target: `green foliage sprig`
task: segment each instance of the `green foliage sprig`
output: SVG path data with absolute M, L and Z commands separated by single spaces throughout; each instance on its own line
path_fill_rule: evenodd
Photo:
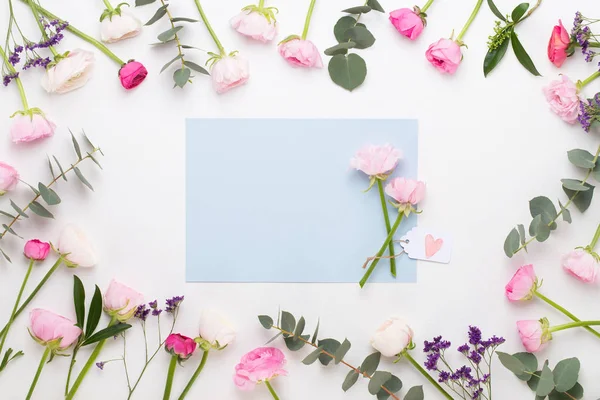
M 185 17 L 173 17 L 169 9 L 169 4 L 165 4 L 165 0 L 159 0 L 162 5 L 157 10 L 154 15 L 144 26 L 149 26 L 167 16 L 171 27 L 157 36 L 159 42 L 154 45 L 163 45 L 168 43 L 175 42 L 177 50 L 177 55 L 163 66 L 160 72 L 163 72 L 175 62 L 179 62 L 180 67 L 175 70 L 173 74 L 174 87 L 182 88 L 188 83 L 192 83 L 192 70 L 208 76 L 209 72 L 201 66 L 193 62 L 186 60 L 183 50 L 197 49 L 189 45 L 183 44 L 180 38 L 180 32 L 184 29 L 184 25 L 176 25 L 182 22 L 195 23 L 200 21 Z M 151 4 L 158 0 L 136 0 L 136 6 L 141 6 Z
M 584 394 L 584 388 L 578 383 L 580 367 L 580 361 L 576 358 L 571 358 L 565 359 L 556 364 L 553 371 L 549 366 L 549 361 L 546 360 L 540 370 L 538 370 L 539 364 L 535 355 L 530 353 L 517 353 L 512 355 L 505 353 L 497 352 L 498 357 L 503 365 L 517 376 L 520 380 L 525 381 L 536 396 L 536 400 L 542 400 L 547 397 L 551 400 L 578 400 L 583 398 Z
M 486 77 L 499 63 L 505 55 L 510 43 L 519 62 L 531 73 L 536 76 L 542 76 L 537 70 L 535 65 L 520 41 L 515 31 L 516 26 L 531 16 L 534 11 L 540 6 L 542 0 L 538 0 L 536 4 L 530 9 L 530 3 L 521 3 L 514 9 L 510 15 L 503 15 L 498 9 L 492 0 L 488 0 L 488 4 L 491 10 L 500 20 L 495 22 L 494 33 L 489 39 L 488 44 L 488 51 L 484 60 L 483 70 Z
M 584 149 L 574 149 L 567 152 L 568 159 L 573 165 L 588 171 L 582 180 L 572 179 L 561 179 L 562 187 L 568 199 L 564 205 L 558 200 L 559 212 L 550 198 L 542 196 L 535 197 L 530 202 L 530 212 L 533 219 L 530 224 L 529 229 L 530 238 L 528 238 L 524 225 L 520 224 L 511 230 L 504 243 L 504 251 L 509 258 L 525 248 L 535 240 L 543 243 L 557 227 L 557 220 L 561 217 L 567 224 L 572 222 L 571 214 L 568 208 L 573 203 L 581 213 L 586 211 L 591 204 L 595 187 L 587 181 L 592 177 L 600 182 L 600 164 L 598 160 L 600 153 L 600 146 L 594 155 Z
M 349 49 L 365 49 L 370 47 L 374 44 L 376 39 L 363 23 L 358 22 L 362 15 L 371 11 L 385 12 L 383 8 L 377 0 L 367 0 L 364 5 L 349 8 L 341 11 L 355 16 L 345 16 L 339 19 L 334 27 L 334 35 L 339 43 L 325 50 L 325 54 L 332 57 L 329 62 L 328 68 L 330 77 L 335 84 L 342 87 L 347 90 L 351 91 L 363 84 L 367 74 L 367 68 L 365 60 L 357 54 L 349 53 Z
M 304 333 L 305 325 L 305 320 L 303 316 L 298 320 L 290 313 L 282 310 L 278 315 L 276 325 L 270 316 L 264 315 L 258 316 L 258 320 L 265 329 L 273 329 L 280 331 L 267 343 L 270 343 L 282 335 L 286 346 L 290 351 L 297 351 L 308 345 L 315 349 L 303 359 L 302 363 L 309 366 L 318 360 L 322 365 L 327 366 L 333 361 L 335 365 L 342 364 L 350 369 L 342 385 L 342 390 L 347 391 L 362 377 L 369 380 L 368 390 L 371 395 L 377 396 L 377 400 L 385 400 L 391 398 L 395 400 L 401 399 L 395 394 L 402 389 L 403 383 L 398 377 L 387 371 L 377 370 L 382 355 L 378 352 L 373 353 L 366 357 L 360 366 L 356 367 L 344 360 L 352 344 L 346 339 L 342 342 L 332 338 L 318 339 L 320 323 L 318 323 L 312 336 Z M 423 400 L 424 396 L 422 386 L 415 386 L 409 390 L 403 398 L 405 400 Z

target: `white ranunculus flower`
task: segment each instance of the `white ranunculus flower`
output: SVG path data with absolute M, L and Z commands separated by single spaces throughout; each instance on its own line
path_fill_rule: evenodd
M 54 93 L 63 94 L 79 88 L 85 85 L 92 75 L 95 60 L 94 53 L 79 49 L 69 52 L 65 58 L 61 59 L 53 66 L 47 69 L 41 81 L 42 87 L 49 93 Z
M 219 95 L 247 82 L 249 78 L 249 64 L 247 60 L 237 55 L 229 55 L 218 59 L 213 65 L 211 71 L 211 76 L 215 90 Z
M 116 14 L 114 15 L 105 17 L 101 23 L 101 40 L 106 43 L 112 43 L 116 42 L 137 36 L 141 31 L 141 21 L 132 14 L 127 11 L 121 10 L 121 15 Z
M 399 354 L 410 346 L 411 346 L 414 333 L 410 326 L 403 319 L 396 317 L 391 317 L 379 327 L 371 339 L 371 345 L 385 357 L 394 357 Z
M 202 310 L 200 317 L 200 321 L 199 336 L 206 341 L 212 346 L 216 348 L 223 348 L 233 342 L 236 337 L 236 332 L 234 328 L 228 320 L 218 313 L 212 310 Z
M 71 267 L 92 267 L 97 264 L 97 257 L 91 244 L 85 234 L 77 227 L 72 224 L 65 226 L 61 232 L 57 245 L 57 249 L 63 256 L 67 265 Z

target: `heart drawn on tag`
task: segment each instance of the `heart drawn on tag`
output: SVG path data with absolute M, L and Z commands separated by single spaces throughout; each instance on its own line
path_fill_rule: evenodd
M 434 238 L 431 234 L 427 234 L 425 238 L 425 250 L 426 258 L 430 258 L 436 254 L 442 247 L 444 242 L 443 239 L 439 238 L 440 239 L 434 239 Z

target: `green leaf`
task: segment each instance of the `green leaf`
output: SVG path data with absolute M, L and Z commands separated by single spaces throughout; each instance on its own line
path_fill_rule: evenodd
M 16 233 L 12 228 L 5 224 L 2 224 L 2 227 L 7 231 L 13 235 L 18 237 L 22 239 L 24 239 Z
M 394 375 L 392 375 L 390 379 L 385 383 L 381 389 L 377 394 L 377 400 L 387 400 L 391 395 L 385 390 L 383 388 L 387 389 L 389 392 L 394 393 L 399 392 L 403 385 L 402 382 L 399 378 Z
M 487 77 L 490 72 L 496 67 L 505 55 L 507 50 L 510 43 L 510 38 L 505 38 L 499 46 L 494 49 L 489 49 L 485 57 L 483 68 L 484 72 L 484 76 Z
M 176 27 L 168 29 L 168 30 L 163 32 L 157 36 L 158 40 L 162 42 L 166 42 L 173 39 L 178 32 L 182 29 L 183 29 L 183 26 L 176 26 Z
M 20 208 L 15 204 L 13 200 L 10 200 L 11 207 L 21 216 L 25 218 L 28 218 L 28 215 Z
M 23 181 L 23 183 L 27 185 L 33 192 L 36 196 L 40 196 L 40 192 L 34 187 L 26 182 Z
M 184 49 L 193 49 L 200 50 L 202 49 L 193 46 L 187 45 L 182 45 L 180 46 Z
M 582 386 L 577 382 L 574 387 L 568 391 L 564 393 L 559 392 L 555 390 L 555 391 L 551 392 L 549 396 L 549 400 L 569 400 L 576 399 L 578 400 L 583 398 L 584 394 L 584 390 Z
M 135 0 L 135 6 L 141 6 L 151 4 L 155 2 L 157 0 Z
M 287 348 L 291 351 L 297 351 L 304 347 L 304 346 L 310 337 L 310 335 L 301 335 L 300 337 L 305 340 L 300 340 L 296 337 L 292 336 L 284 338 L 284 342 L 285 342 Z
M 370 12 L 372 10 L 370 6 L 366 5 L 361 5 L 363 6 L 355 6 L 341 11 L 343 12 L 353 14 L 361 14 Z
M 132 327 L 128 324 L 120 323 L 106 328 L 99 331 L 90 337 L 87 338 L 82 344 L 82 346 L 86 346 L 106 339 L 117 335 Z
M 331 58 L 328 68 L 330 76 L 333 82 L 347 90 L 352 91 L 361 85 L 365 80 L 367 73 L 367 69 L 365 61 L 359 56 L 355 54 L 350 54 L 348 55 L 336 55 Z
M 583 192 L 589 190 L 589 188 L 583 185 L 582 181 L 577 180 L 573 179 L 562 179 L 561 182 L 562 182 L 563 188 L 568 189 L 574 191 L 579 191 Z
M 192 23 L 199 22 L 199 20 L 185 17 L 175 17 L 171 20 L 173 23 L 180 22 L 188 22 Z
M 74 171 L 76 175 L 82 183 L 86 186 L 91 190 L 94 191 L 94 189 L 92 186 L 83 175 L 79 169 L 78 167 L 72 166 Z
M 504 249 L 506 256 L 510 258 L 513 256 L 520 246 L 520 240 L 519 233 L 515 227 L 510 232 L 505 241 L 504 245 Z
M 49 188 L 40 182 L 39 184 L 38 182 L 38 188 L 41 196 L 45 202 L 49 205 L 56 205 L 60 203 L 61 201 L 60 197 L 57 195 L 55 191 L 50 188 Z
M 311 343 L 314 344 L 316 343 L 318 336 L 319 329 L 320 325 L 320 319 L 319 319 L 311 340 Z
M 517 34 L 513 31 L 510 36 L 513 50 L 517 58 L 522 65 L 531 73 L 536 76 L 542 76 L 537 70 L 533 62 L 519 40 Z
M 267 342 L 266 341 L 266 345 L 269 344 L 278 338 L 282 335 L 282 332 L 280 332 L 273 337 Z
M 384 13 L 385 11 L 381 5 L 378 1 L 379 0 L 368 0 L 366 4 L 374 10 L 379 12 Z
M 381 357 L 381 353 L 377 352 L 375 352 L 366 357 L 360 367 L 360 371 L 369 376 L 373 374 L 377 369 L 379 365 Z
M 423 400 L 424 398 L 423 386 L 415 386 L 410 389 L 407 393 L 404 398 L 404 400 Z
M 80 279 L 74 274 L 74 284 L 73 291 L 74 305 L 76 316 L 77 323 L 76 326 L 83 330 L 85 319 L 85 290 L 83 285 Z
M 600 181 L 600 163 L 597 163 L 595 167 L 592 172 L 592 174 L 595 180 Z
M 0 210 L 0 215 L 3 215 L 11 219 L 15 219 L 16 217 L 13 215 L 4 211 Z
M 534 373 L 531 377 L 527 382 L 527 384 L 531 390 L 535 392 L 537 389 L 542 371 L 540 370 L 539 370 L 534 372 Z M 537 395 L 536 398 L 537 400 Z
M 173 79 L 175 83 L 175 85 L 181 88 L 183 88 L 188 81 L 191 75 L 191 69 L 187 68 L 176 69 L 173 75 Z
M 273 326 L 273 320 L 270 316 L 264 315 L 259 315 L 258 317 L 259 321 L 264 328 L 267 329 L 271 329 Z
M 591 169 L 596 167 L 596 163 L 594 161 L 594 156 L 589 152 L 585 150 L 581 149 L 574 149 L 567 152 L 568 158 L 570 162 L 574 165 L 578 167 L 587 169 Z
M 355 26 L 359 26 L 360 25 L 365 26 L 362 24 L 357 24 L 356 18 L 349 16 L 344 16 L 338 20 L 334 27 L 334 33 L 336 40 L 340 43 L 347 41 L 347 39 L 344 39 L 344 35 L 347 30 Z
M 289 332 L 291 334 L 284 334 L 285 338 L 291 335 L 294 331 L 296 326 L 296 321 L 294 316 L 290 313 L 286 311 L 282 311 L 281 314 L 281 326 L 282 330 Z
M 365 49 L 370 47 L 374 44 L 376 39 L 372 34 L 366 27 L 362 26 L 357 26 L 347 29 L 344 33 L 344 37 L 345 41 L 350 41 L 354 42 L 357 49 Z
M 554 205 L 550 199 L 544 196 L 540 196 L 532 199 L 529 204 L 531 216 L 534 218 L 538 215 L 541 215 L 541 219 L 545 224 L 549 225 L 552 223 L 551 229 L 556 229 L 556 224 L 551 222 L 556 219 L 557 215 L 557 211 Z
M 368 390 L 370 394 L 375 395 L 380 391 L 382 386 L 392 377 L 392 373 L 385 371 L 376 371 L 371 377 L 368 386 Z
M 526 240 L 527 239 L 525 229 L 523 224 L 518 224 L 517 226 L 520 238 L 520 242 L 521 246 L 525 246 Z
M 54 160 L 58 167 L 61 173 L 62 178 L 66 181 L 67 181 L 66 174 L 65 174 L 63 169 L 57 158 L 54 156 L 53 155 Z
M 529 228 L 529 232 L 531 236 L 536 238 L 536 241 L 543 242 L 549 238 L 551 231 L 547 224 L 542 221 L 541 215 L 537 215 L 532 221 Z
M 102 170 L 103 170 L 103 168 L 99 162 L 97 160 L 91 153 L 88 152 L 86 153 L 89 158 Z
M 344 339 L 343 343 L 339 347 L 334 354 L 335 363 L 336 365 L 340 363 L 343 359 L 351 347 L 351 343 L 347 340 L 349 339 Z
M 585 185 L 589 190 L 582 192 L 577 192 L 564 187 L 562 188 L 566 194 L 572 201 L 579 210 L 579 211 L 583 213 L 590 207 L 593 196 L 594 188 L 596 188 L 588 183 L 585 183 Z
M 9 256 L 0 248 L 0 252 L 5 259 L 10 263 L 12 263 L 12 262 Z
M 35 202 L 30 203 L 29 208 L 30 210 L 39 216 L 46 218 L 54 218 L 53 214 L 51 213 L 46 209 L 39 203 L 37 201 L 33 201 Z
M 331 354 L 335 354 L 340 345 L 340 342 L 334 339 L 327 338 L 329 339 L 318 340 L 318 346 L 323 348 L 323 350 Z M 328 365 L 333 358 L 326 354 L 320 354 L 319 359 L 322 365 Z
M 163 72 L 176 61 L 180 59 L 185 55 L 183 54 L 179 54 L 171 60 L 165 64 L 164 64 L 159 73 L 161 73 Z
M 102 313 L 102 297 L 101 292 L 98 286 L 96 286 L 94 294 L 92 298 L 88 312 L 88 316 L 87 323 L 85 331 L 85 337 L 88 338 L 92 335 L 97 327 L 101 317 Z
M 533 375 L 532 374 L 537 370 L 538 366 L 538 360 L 534 354 L 525 352 L 517 353 L 512 355 L 520 361 L 525 365 L 526 371 L 522 374 L 517 376 L 520 380 L 529 381 Z
M 573 388 L 577 382 L 579 377 L 580 365 L 580 361 L 576 358 L 568 358 L 557 363 L 554 369 L 553 374 L 555 386 L 555 390 L 558 392 L 565 392 Z
M 502 352 L 496 352 L 499 359 L 503 366 L 518 376 L 522 375 L 527 371 L 527 367 L 520 359 L 515 356 Z
M 80 146 L 73 133 L 69 129 L 69 131 L 71 135 L 74 148 L 79 160 L 82 160 L 82 158 Z
M 356 43 L 351 41 L 347 41 L 349 42 L 343 42 L 329 48 L 324 51 L 324 54 L 329 56 L 333 56 L 339 54 L 347 54 L 348 49 L 350 49 L 356 47 Z
M 538 385 L 536 391 L 536 396 L 546 396 L 550 394 L 555 387 L 552 370 L 551 371 L 546 362 L 543 367 Z
M 301 361 L 305 365 L 310 365 L 317 361 L 318 360 L 322 350 L 322 347 L 318 347 L 317 349 L 312 352 Z
M 520 3 L 512 12 L 511 17 L 513 22 L 516 23 L 520 20 L 529 8 L 529 3 Z
M 55 181 L 56 179 L 56 175 L 55 177 L 54 169 L 49 156 L 47 155 L 48 166 L 52 176 Z
M 145 26 L 149 26 L 153 24 L 162 18 L 166 15 L 167 11 L 168 4 L 166 4 L 157 9 L 157 10 L 153 17 L 147 22 L 146 21 Z
M 199 65 L 193 62 L 188 61 L 184 61 L 184 65 L 197 72 L 201 73 L 205 75 L 210 75 L 208 71 L 206 69 Z
M 298 322 L 294 331 L 294 336 L 297 337 L 301 336 L 304 330 L 305 326 L 305 321 L 304 317 L 301 316 L 301 317 Z
M 559 206 L 562 213 L 562 215 L 563 221 L 564 221 L 570 224 L 572 221 L 570 210 L 569 210 L 562 204 L 560 200 L 558 200 Z
M 350 370 L 345 379 L 342 385 L 342 388 L 344 392 L 348 391 L 357 381 L 359 377 L 359 374 L 354 370 Z
M 487 0 L 488 5 L 490 9 L 500 20 L 505 21 L 507 21 L 506 20 L 505 16 L 501 13 L 494 3 L 493 0 Z

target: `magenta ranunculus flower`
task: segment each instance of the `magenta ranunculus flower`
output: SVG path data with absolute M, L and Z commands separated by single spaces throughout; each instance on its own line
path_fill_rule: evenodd
M 12 142 L 17 143 L 30 142 L 52 136 L 55 132 L 56 126 L 44 113 L 37 109 L 30 110 L 17 112 L 13 118 L 13 122 L 10 131 Z
M 308 40 L 303 40 L 299 38 L 285 41 L 278 46 L 279 54 L 289 63 L 294 66 L 311 68 L 312 67 L 319 68 L 323 67 L 322 59 L 319 51 L 312 41 Z
M 46 259 L 49 253 L 50 249 L 50 244 L 46 242 L 43 242 L 37 239 L 32 239 L 27 242 L 24 247 L 24 255 L 29 259 L 38 261 L 42 261 Z
M 258 10 L 244 10 L 230 20 L 231 27 L 241 34 L 261 42 L 266 43 L 274 39 L 278 30 L 276 21 Z
M 113 279 L 110 283 L 109 286 L 104 295 L 104 311 L 108 313 L 111 317 L 116 317 L 118 321 L 125 322 L 133 316 L 138 306 L 143 303 L 143 296 L 142 294 L 127 286 L 120 283 Z
M 511 302 L 531 300 L 538 286 L 538 280 L 532 264 L 520 267 L 505 287 L 505 295 Z
M 425 193 L 425 183 L 421 181 L 403 178 L 395 178 L 385 186 L 385 193 L 391 197 L 403 206 L 412 206 L 416 205 L 423 200 Z
M 235 368 L 234 383 L 242 390 L 252 390 L 257 384 L 271 380 L 280 375 L 286 376 L 288 372 L 283 369 L 286 361 L 283 353 L 279 349 L 271 347 L 260 347 L 244 355 L 239 363 Z
M 361 171 L 372 177 L 384 177 L 394 170 L 402 156 L 402 152 L 389 144 L 382 145 L 384 146 L 372 145 L 368 145 L 361 148 L 351 160 L 350 163 L 351 167 Z
M 64 350 L 71 346 L 78 339 L 82 332 L 81 329 L 75 326 L 75 322 L 64 317 L 43 309 L 35 309 L 30 312 L 30 332 L 33 338 L 39 343 L 45 346 L 50 346 L 55 351 Z
M 408 8 L 402 8 L 390 12 L 389 19 L 392 24 L 400 34 L 412 40 L 416 40 L 421 34 L 426 24 L 425 20 L 422 14 L 416 10 L 412 10 Z
M 125 64 L 120 68 L 119 72 L 119 76 L 121 84 L 126 90 L 130 90 L 140 85 L 144 81 L 148 74 L 148 72 L 144 65 L 139 62 L 131 60 L 126 64 Z
M 544 93 L 552 111 L 556 114 L 564 121 L 571 124 L 577 122 L 580 111 L 580 105 L 581 101 L 578 94 L 578 90 L 576 84 L 571 81 L 566 75 L 561 75 L 560 79 L 551 82 L 548 86 L 543 89 Z
M 571 39 L 570 34 L 563 25 L 560 19 L 559 22 L 553 29 L 551 37 L 549 41 L 548 48 L 548 57 L 551 62 L 557 67 L 561 67 L 562 65 L 569 55 L 567 51 L 570 45 Z
M 562 264 L 563 269 L 572 276 L 585 283 L 593 283 L 595 282 L 600 264 L 594 255 L 583 249 L 576 249 L 563 257 Z
M 2 196 L 15 188 L 20 178 L 18 172 L 11 166 L 5 163 L 0 162 L 0 196 Z
M 456 41 L 449 39 L 445 39 L 443 38 L 430 45 L 426 52 L 426 58 L 437 70 L 443 73 L 454 74 L 458 68 L 462 59 L 462 54 L 460 46 Z
M 542 350 L 546 347 L 548 342 L 553 339 L 549 329 L 549 321 L 545 318 L 538 320 L 522 320 L 517 322 L 517 326 L 520 338 L 526 350 L 531 353 L 537 352 Z
M 197 347 L 197 343 L 193 339 L 183 335 L 179 334 L 170 334 L 167 338 L 165 342 L 165 350 L 172 355 L 177 356 L 180 361 L 186 360 L 192 356 L 195 351 Z

